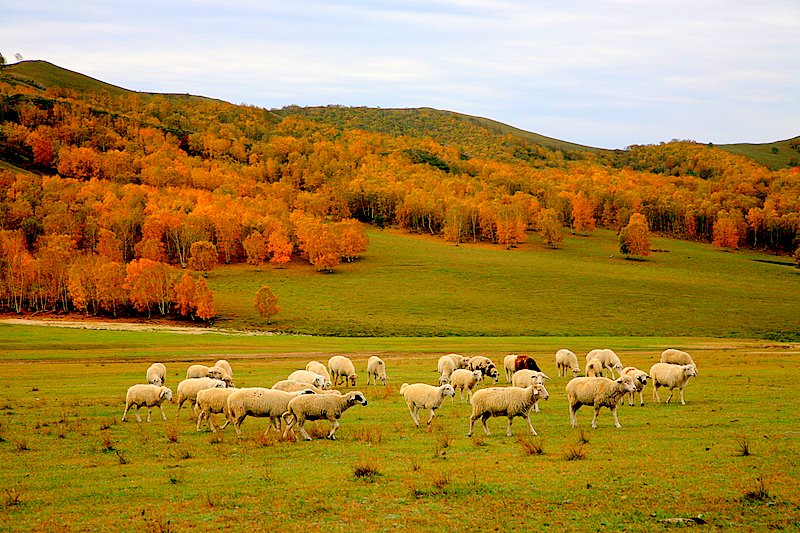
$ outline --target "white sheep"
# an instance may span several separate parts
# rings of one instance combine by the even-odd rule
[[[595,359],[593,359],[587,362],[585,372],[586,377],[603,377],[603,368],[601,362]]]
[[[297,396],[306,394],[313,395],[313,391],[309,388],[291,392],[287,392],[281,390],[256,387],[238,389],[228,397],[225,414],[233,424],[238,437],[242,437],[241,424],[247,416],[270,418],[270,423],[264,432],[266,436],[271,426],[280,431],[281,418],[286,411],[290,401]]]
[[[499,373],[494,363],[488,357],[482,356],[474,356],[469,359],[468,369],[473,370],[481,370],[485,376],[491,377],[496,384],[499,377]]]
[[[450,375],[450,383],[454,389],[459,391],[459,395],[462,402],[465,401],[463,393],[466,390],[468,394],[469,403],[472,403],[473,389],[477,384],[479,382],[483,380],[483,373],[479,370],[471,371],[467,369],[457,369]]]
[[[299,390],[310,389],[316,394],[341,394],[340,391],[333,389],[321,389],[311,384],[298,382],[289,379],[276,382],[271,388],[273,389],[280,390],[287,392],[294,392]]]
[[[470,424],[467,436],[471,437],[473,433],[474,422],[480,417],[486,435],[490,436],[487,420],[491,417],[498,417],[503,416],[508,417],[507,436],[512,436],[512,422],[514,417],[522,417],[527,423],[532,435],[537,435],[530,421],[530,411],[534,404],[541,398],[546,400],[550,397],[544,385],[533,384],[525,388],[513,387],[492,387],[480,390],[473,395],[472,402],[473,409],[470,418]]]
[[[192,407],[191,412],[195,417],[197,416],[196,409],[196,397],[199,390],[211,388],[227,388],[225,381],[207,377],[200,378],[189,378],[182,381],[178,384],[177,391],[177,397],[178,409],[176,415],[176,420],[178,419],[180,411],[184,402],[189,401]]]
[[[212,421],[211,414],[225,414],[228,396],[239,389],[231,388],[211,388],[198,391],[196,397],[196,404],[199,411],[196,429],[198,432],[204,419],[208,419],[208,424],[213,433],[218,432]],[[218,429],[223,430],[231,421],[226,419],[225,423]]]
[[[587,355],[587,363],[592,360],[596,360],[600,362],[603,368],[608,369],[611,377],[613,379],[615,370],[619,373],[623,367],[617,354],[609,349],[591,350]]]
[[[222,379],[222,369],[199,364],[189,365],[186,374],[186,379],[193,379],[205,377],[209,377],[215,379]]]
[[[667,349],[662,352],[660,359],[660,363],[667,363],[679,365],[685,365],[690,364],[696,366],[696,365],[691,356],[687,353],[683,351],[675,349]]]
[[[315,360],[313,360],[306,364],[305,370],[311,371],[323,376],[329,381],[331,381],[331,377],[327,367],[323,364]]]
[[[149,366],[146,372],[146,379],[147,383],[159,386],[165,385],[166,372],[166,368],[164,364],[160,363],[154,363]]]
[[[506,378],[506,383],[511,383],[512,377],[516,370],[515,367],[515,362],[518,354],[511,354],[504,357],[504,367]]]
[[[516,387],[526,388],[532,384],[536,384],[543,385],[545,380],[550,379],[547,375],[542,372],[535,371],[533,370],[523,369],[515,372],[512,377],[512,385]],[[534,404],[533,408],[536,413],[541,412],[537,400]]]
[[[576,411],[583,405],[590,405],[594,407],[594,417],[592,421],[592,428],[596,430],[597,420],[601,407],[607,407],[612,411],[615,427],[620,428],[617,412],[617,405],[626,393],[630,393],[636,390],[634,379],[629,376],[622,376],[615,380],[602,377],[577,377],[568,382],[566,386],[566,391],[569,407],[570,420],[572,427],[577,427]]]
[[[367,400],[360,391],[352,391],[342,395],[322,395],[299,396],[291,400],[283,417],[287,425],[283,435],[285,439],[294,426],[298,427],[301,434],[305,440],[312,440],[310,435],[304,429],[305,420],[328,420],[332,422],[332,427],[326,438],[335,441],[335,434],[339,426],[338,420],[345,411],[356,404],[367,405]]]
[[[470,358],[459,354],[452,353],[447,355],[453,360],[455,365],[455,369],[464,369],[468,368]]]
[[[576,354],[567,349],[559,349],[555,355],[555,359],[558,371],[558,377],[566,377],[568,368],[572,373],[574,378],[580,374],[580,368]]]
[[[430,416],[427,423],[429,429],[435,414],[435,410],[441,406],[446,397],[454,397],[455,391],[452,385],[448,384],[444,384],[437,387],[422,383],[415,383],[410,385],[407,383],[403,383],[400,388],[399,393],[406,401],[412,419],[417,427],[419,427],[419,417],[418,412],[421,408],[430,410]]]
[[[307,383],[323,389],[330,389],[332,385],[331,381],[326,379],[323,375],[318,374],[312,371],[304,370],[296,370],[289,375],[287,379],[298,382]]]
[[[651,368],[649,373],[653,383],[653,399],[660,404],[660,398],[658,394],[658,388],[663,386],[670,390],[670,394],[666,402],[669,403],[672,397],[675,388],[679,389],[681,401],[681,405],[685,405],[683,390],[690,378],[698,375],[696,367],[692,364],[682,365],[678,365],[667,363],[656,363]]]
[[[220,369],[224,372],[230,377],[233,378],[233,373],[232,368],[228,361],[224,359],[219,359],[213,366]]]
[[[353,363],[350,359],[344,356],[332,356],[328,362],[328,367],[334,386],[338,386],[340,376],[343,380],[343,385],[347,386],[349,381],[350,385],[351,386],[355,387],[358,376]]]
[[[440,385],[442,384],[449,383],[450,377],[453,372],[457,367],[452,357],[448,355],[443,355],[445,356],[441,356],[437,362],[437,371],[440,375],[439,381]]]
[[[627,375],[633,378],[636,388],[636,390],[639,394],[640,402],[640,406],[644,406],[643,395],[643,390],[647,383],[647,380],[651,378],[646,372],[634,367],[624,367],[621,373],[623,375]],[[629,395],[629,405],[634,406],[634,394],[632,391]]]
[[[374,385],[377,385],[377,380],[380,379],[383,385],[386,385],[387,376],[385,366],[385,362],[380,357],[372,355],[368,360],[367,367],[367,372],[368,378],[367,385],[369,385],[371,378]]]
[[[126,416],[131,406],[136,406],[135,410],[136,418],[138,422],[142,421],[138,410],[143,406],[147,407],[148,411],[147,422],[151,422],[151,413],[152,407],[158,406],[161,411],[163,420],[168,420],[161,404],[165,401],[172,401],[173,397],[172,392],[168,387],[150,384],[137,384],[128,388],[126,395],[126,406],[122,417],[122,421],[126,421]]]

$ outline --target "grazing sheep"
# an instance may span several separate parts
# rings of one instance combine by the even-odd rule
[[[225,373],[232,378],[233,374],[232,368],[228,361],[223,359],[219,359],[213,366],[220,369]]]
[[[368,360],[367,369],[368,381],[367,383],[369,386],[371,378],[374,385],[377,385],[377,380],[380,379],[385,386],[387,378],[385,367],[385,363],[379,356],[371,356]]]
[[[329,359],[328,366],[333,383],[334,386],[338,386],[340,376],[343,380],[343,385],[347,386],[349,381],[350,386],[356,387],[357,374],[353,362],[348,358],[344,356],[334,356]]]
[[[323,376],[312,371],[304,370],[296,370],[289,375],[287,379],[298,382],[307,383],[322,389],[330,389],[332,385],[331,381],[327,379]]]
[[[304,429],[305,420],[328,420],[332,422],[332,427],[326,438],[335,441],[335,433],[339,427],[338,420],[345,411],[356,404],[367,405],[367,400],[360,391],[352,391],[343,395],[323,395],[299,396],[291,400],[283,417],[287,425],[284,434],[284,439],[296,424],[301,434],[305,440],[312,440],[310,435]]]
[[[419,427],[419,418],[418,413],[419,409],[426,409],[430,410],[430,416],[426,425],[430,428],[435,414],[435,410],[440,407],[446,397],[454,397],[455,391],[452,385],[448,384],[444,384],[437,387],[422,383],[415,383],[410,385],[407,383],[403,383],[398,393],[403,396],[408,406],[411,417],[417,427]]]
[[[602,349],[598,350],[592,350],[587,355],[587,363],[592,360],[596,360],[600,362],[603,368],[608,369],[612,380],[614,377],[614,369],[618,373],[622,370],[623,366],[620,361],[619,357],[610,349]]]
[[[455,365],[455,369],[463,369],[468,368],[470,358],[459,354],[452,353],[447,355],[453,360]]]
[[[172,401],[173,397],[172,391],[168,387],[149,384],[137,384],[128,388],[126,395],[126,406],[122,417],[122,421],[126,421],[126,416],[131,406],[136,406],[135,410],[136,418],[138,422],[142,421],[138,410],[143,406],[148,408],[147,422],[151,422],[151,413],[152,407],[158,406],[161,411],[163,420],[168,420],[161,404],[165,401]]]
[[[556,352],[555,357],[559,377],[567,377],[567,369],[571,370],[573,377],[577,377],[580,372],[577,356],[571,351],[567,349],[561,349]]]
[[[660,403],[660,398],[658,394],[658,388],[663,386],[670,389],[670,394],[666,402],[669,403],[673,395],[674,389],[678,388],[680,392],[681,405],[685,405],[683,390],[690,378],[698,375],[696,367],[692,364],[682,365],[678,365],[667,363],[655,363],[650,370],[650,376],[653,382],[653,399]]]
[[[467,436],[471,437],[473,433],[474,421],[480,418],[484,428],[486,436],[490,436],[487,421],[490,417],[508,416],[507,436],[512,436],[512,422],[514,417],[518,416],[524,418],[527,422],[532,435],[537,435],[529,419],[531,409],[539,398],[548,399],[549,395],[544,385],[533,384],[525,388],[513,387],[492,387],[476,391],[472,399],[473,410],[470,419],[470,426]]]
[[[310,389],[316,394],[341,394],[340,391],[333,389],[321,389],[311,384],[298,382],[289,379],[276,382],[271,388],[277,390],[281,390],[287,392],[294,392],[299,390]]]
[[[515,362],[518,354],[511,354],[506,356],[505,356],[503,361],[506,378],[506,383],[511,383],[512,376],[516,370],[515,367]]]
[[[457,369],[456,364],[453,359],[449,355],[445,355],[440,357],[437,363],[437,371],[440,375],[439,382],[441,384],[449,383],[450,377],[453,371]]]
[[[484,356],[475,356],[469,359],[469,364],[467,368],[471,370],[481,370],[485,376],[491,377],[496,384],[499,377],[499,373],[494,363],[488,358]]]
[[[272,426],[279,432],[280,428],[282,415],[286,412],[290,400],[300,395],[315,395],[310,388],[292,392],[287,392],[275,389],[268,389],[259,387],[238,389],[228,397],[225,414],[233,424],[238,437],[242,437],[241,424],[247,416],[270,418],[270,423],[267,427],[264,434],[266,435]]]
[[[639,394],[640,402],[640,406],[644,406],[643,395],[643,390],[647,383],[647,380],[651,378],[647,373],[634,367],[624,367],[621,373],[623,375],[627,375],[633,378],[636,388],[636,390]],[[629,405],[634,406],[634,394],[632,391],[629,395]]]
[[[585,371],[586,377],[603,377],[603,368],[601,362],[595,359],[593,359],[589,361],[588,360]]]
[[[165,365],[161,363],[153,363],[147,370],[146,375],[146,379],[147,383],[159,386],[165,385],[166,369]]]
[[[468,394],[469,403],[471,403],[473,394],[472,390],[478,382],[482,381],[483,375],[480,370],[471,371],[466,369],[456,369],[450,377],[450,383],[454,389],[459,391],[461,401],[465,402],[463,394],[464,390],[466,390]]]
[[[532,370],[539,372],[541,371],[535,360],[530,357],[526,355],[518,355],[515,360],[515,372],[523,369]]]
[[[216,433],[217,429],[214,425],[210,415],[215,413],[220,414],[225,413],[228,396],[239,389],[233,388],[211,388],[197,391],[196,404],[199,410],[198,418],[196,426],[198,432],[204,419],[208,419],[208,425],[212,432]],[[226,419],[225,423],[218,429],[223,430],[231,421]]]
[[[659,362],[680,365],[685,365],[690,364],[696,366],[696,365],[691,356],[686,352],[675,349],[667,349],[662,352]]]
[[[196,396],[198,391],[210,388],[226,388],[227,386],[224,381],[207,377],[191,378],[183,380],[178,384],[177,391],[177,397],[178,409],[176,415],[176,421],[179,417],[179,413],[184,402],[189,401],[192,407],[191,412],[195,417],[197,416],[196,409]]]
[[[543,385],[545,380],[550,379],[547,375],[539,371],[524,369],[515,372],[512,378],[512,385],[516,387],[525,388],[533,384]],[[534,404],[534,412],[540,412],[538,400]]]
[[[305,370],[311,371],[323,376],[329,381],[331,381],[331,377],[329,372],[326,366],[318,361],[313,360],[306,364]]]
[[[601,407],[607,407],[612,411],[615,427],[620,428],[617,412],[617,405],[626,393],[632,393],[637,389],[632,376],[621,376],[616,381],[603,377],[577,377],[567,383],[566,390],[569,407],[570,420],[573,428],[577,426],[576,411],[583,405],[593,405],[595,414],[592,423],[592,428],[596,429],[599,412]]]
[[[188,367],[186,374],[186,379],[193,379],[205,377],[209,377],[215,379],[222,379],[222,369],[215,367],[209,367],[205,365],[195,364]]]

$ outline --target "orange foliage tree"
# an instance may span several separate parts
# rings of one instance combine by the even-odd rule
[[[216,246],[212,243],[207,241],[197,241],[191,245],[190,257],[188,263],[189,268],[196,271],[207,271],[212,270],[217,263],[218,259],[218,254]]]
[[[256,293],[254,301],[254,306],[258,313],[269,321],[272,317],[280,311],[280,308],[277,303],[278,301],[276,297],[269,286],[263,285]]]
[[[167,264],[146,259],[138,259],[130,262],[126,269],[125,287],[129,292],[131,302],[136,310],[143,312],[147,311],[149,317],[153,308],[157,309],[162,316],[169,312],[171,303],[174,299],[174,267]]]
[[[643,257],[650,254],[650,240],[648,223],[644,216],[640,213],[634,213],[631,216],[627,225],[620,231],[619,240],[619,246],[620,252],[627,256],[639,256]]]
[[[562,225],[560,216],[555,209],[544,209],[541,211],[540,220],[541,228],[540,232],[543,242],[547,245],[553,248],[560,246],[563,241]]]
[[[741,236],[737,221],[725,213],[720,213],[713,227],[713,236],[712,245],[720,247],[724,247],[732,249],[738,249]]]

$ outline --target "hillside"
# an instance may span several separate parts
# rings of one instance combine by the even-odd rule
[[[772,170],[744,156],[693,142],[673,142],[608,152],[542,138],[483,119],[429,109],[395,110],[337,107],[269,110],[196,97],[129,92],[40,61],[14,65],[0,76],[0,213],[0,311],[77,311],[108,316],[177,314],[205,320],[216,315],[207,280],[216,263],[266,265],[301,264],[311,271],[331,272],[367,253],[366,225],[424,235],[453,244],[470,243],[510,251],[525,244],[535,232],[548,230],[550,246],[539,253],[556,253],[564,234],[588,236],[597,228],[619,231],[636,212],[660,236],[710,243],[730,249],[753,248],[784,254],[795,251],[800,223],[800,168]]]
[[[784,168],[800,166],[800,136],[789,139],[767,143],[757,144],[745,143],[721,145],[717,145],[718,148],[748,157],[773,170]]]

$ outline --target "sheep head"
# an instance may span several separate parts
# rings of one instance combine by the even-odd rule
[[[531,386],[533,386],[535,390],[535,395],[545,400],[549,400],[549,393],[543,384],[535,384]]]
[[[368,402],[363,394],[359,391],[353,391],[348,394],[348,405],[354,405],[357,403],[361,404],[362,406],[366,406]]]
[[[168,401],[172,402],[173,400],[173,395],[171,389],[163,386],[162,385],[159,396],[161,399],[165,399]]]
[[[685,366],[685,375],[689,377],[695,377],[698,375],[696,367],[690,364]]]
[[[453,386],[448,383],[443,385],[439,387],[442,395],[446,397],[448,396],[453,397],[454,397],[455,393]]]
[[[623,375],[616,380],[615,379],[616,383],[623,384],[625,392],[636,392],[636,386],[633,378],[627,375]]]

